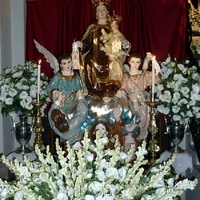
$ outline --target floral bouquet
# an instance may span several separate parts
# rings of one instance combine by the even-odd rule
[[[5,73],[0,75],[0,99],[1,111],[3,115],[11,114],[9,115],[16,114],[31,115],[34,111],[34,109],[33,102],[36,101],[37,81],[37,71],[38,69],[37,64],[31,61],[27,61],[24,66],[22,65],[14,66],[14,68],[13,69],[9,68],[5,69]],[[40,93],[40,97],[41,101],[47,102],[48,100],[47,96],[46,88],[48,84],[48,77],[43,73],[41,73],[41,80],[40,84],[41,86]]]
[[[24,164],[20,164],[17,160],[9,161],[2,155],[2,161],[16,174],[16,180],[10,182],[4,181],[0,179],[0,196],[2,200],[10,197],[16,200],[24,200],[28,199],[35,200],[141,200],[169,200],[176,196],[181,194],[184,190],[189,189],[193,190],[197,183],[197,179],[192,181],[187,179],[177,181],[171,172],[170,168],[175,158],[174,156],[166,162],[162,164],[157,161],[153,166],[149,166],[146,170],[148,161],[144,159],[147,153],[145,141],[135,152],[136,156],[135,160],[131,161],[134,150],[134,146],[126,153],[122,151],[119,145],[119,141],[116,141],[114,150],[107,148],[108,142],[108,137],[100,138],[98,134],[96,139],[93,144],[88,138],[87,132],[82,140],[71,146],[67,143],[66,152],[60,147],[58,141],[56,141],[57,158],[53,157],[49,151],[49,147],[47,147],[46,154],[42,154],[36,145],[35,149],[38,159],[32,162],[24,155]]]
[[[162,68],[162,72],[165,78],[165,80],[160,83],[156,85],[156,96],[160,103],[157,107],[158,112],[172,117],[174,121],[179,121],[183,123],[188,123],[192,117],[200,118],[200,76],[197,71],[197,67],[195,66],[188,68],[189,61],[187,59],[184,63],[180,63],[172,60],[170,56],[165,61],[161,63]]]

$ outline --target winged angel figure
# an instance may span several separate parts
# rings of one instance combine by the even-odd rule
[[[71,53],[73,65],[73,69],[75,70],[79,70],[81,79],[82,80],[83,88],[84,95],[87,95],[88,93],[85,83],[84,73],[83,69],[81,65],[82,61],[82,59],[79,52],[79,49],[82,48],[82,43],[79,41],[74,41],[72,45],[72,53]],[[54,74],[56,74],[59,70],[59,66],[58,59],[49,51],[43,46],[34,39],[34,41],[35,45],[39,52],[43,54],[46,60],[50,65],[50,66],[53,70]]]
[[[80,60],[78,49],[80,46],[80,42],[74,42],[71,56],[68,54],[62,54],[58,59],[50,52],[35,40],[34,41],[35,45],[39,52],[43,54],[49,64],[54,71],[55,74],[52,78],[47,88],[48,93],[53,102],[49,111],[48,116],[50,125],[54,132],[71,143],[73,143],[83,137],[83,129],[81,129],[81,125],[88,115],[88,104],[84,97],[88,91],[84,87],[84,81],[80,77],[78,73],[73,70],[76,69],[80,70],[79,58]]]
[[[48,114],[50,125],[54,132],[71,143],[73,143],[78,140],[81,139],[86,129],[90,129],[92,124],[96,121],[101,120],[99,121],[105,120],[108,125],[114,127],[122,118],[123,124],[133,124],[132,133],[136,134],[135,138],[139,133],[138,129],[138,125],[140,118],[129,106],[129,101],[112,98],[109,98],[108,102],[104,101],[105,99],[101,102],[101,98],[95,98],[95,96],[87,95],[87,102],[84,97],[85,93],[81,92],[77,92],[78,96],[78,102],[69,108],[71,110],[64,110],[66,106],[63,108],[63,99],[67,100],[66,97],[63,93],[59,93],[56,100],[54,99],[51,107]],[[54,70],[54,73],[59,74],[59,64],[57,59],[46,49],[35,40],[34,41],[39,52],[43,54],[47,61]],[[82,43],[78,41],[73,43],[72,47],[72,51],[71,58],[72,56],[73,67],[80,70],[80,75],[84,76],[81,63],[83,59],[80,56],[79,52],[79,48],[81,48]],[[67,90],[70,86],[70,82],[62,84],[65,89],[67,84]],[[83,78],[81,78],[83,84],[85,83]],[[70,99],[73,95],[69,95]],[[115,112],[116,110],[120,110],[119,112]],[[61,111],[60,107],[64,109]],[[51,85],[52,79],[50,83]],[[69,103],[69,101],[66,102]]]

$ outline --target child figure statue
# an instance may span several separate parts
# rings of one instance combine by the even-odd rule
[[[147,105],[144,101],[148,100],[149,96],[146,90],[148,86],[151,86],[152,82],[152,72],[147,70],[149,62],[153,59],[153,55],[151,53],[147,53],[147,55],[144,60],[142,68],[142,70],[140,70],[140,66],[142,62],[141,56],[137,53],[133,53],[128,57],[128,61],[129,67],[128,72],[124,73],[121,89],[117,92],[116,96],[120,97],[124,97],[128,96],[132,102],[133,102],[135,111],[138,112],[139,116],[140,116],[141,120],[139,124],[141,133],[137,139],[140,141],[146,139],[148,134],[149,118],[149,110]],[[161,81],[160,74],[155,75],[155,83],[157,83]]]
[[[101,50],[105,51],[109,58],[109,80],[113,80],[118,81],[121,83],[123,74],[123,64],[125,61],[126,57],[130,51],[131,47],[131,45],[121,32],[119,30],[119,24],[121,20],[121,16],[115,15],[114,11],[112,16],[108,16],[108,21],[110,25],[111,29],[111,33],[107,33],[104,29],[103,27],[101,30],[102,34],[101,39],[104,45],[101,48]]]
[[[78,73],[74,72],[72,68],[72,60],[70,54],[62,54],[58,60],[60,66],[60,70],[54,75],[49,84],[47,88],[47,91],[53,103],[48,113],[49,121],[51,127],[57,135],[58,134],[61,138],[68,140],[71,143],[81,139],[83,135],[83,131],[81,129],[82,122],[87,118],[88,108],[87,101],[84,99],[82,82]]]

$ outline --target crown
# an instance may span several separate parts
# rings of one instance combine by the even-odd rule
[[[101,4],[108,5],[111,0],[92,0],[92,3],[96,6]]]
[[[110,16],[110,14],[107,18],[107,21],[110,23],[114,21],[117,21],[119,24],[122,18],[121,16],[117,15],[116,16],[114,10],[113,12],[113,16]]]

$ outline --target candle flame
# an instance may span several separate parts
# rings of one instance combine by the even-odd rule
[[[39,66],[41,63],[41,58],[38,62]]]

